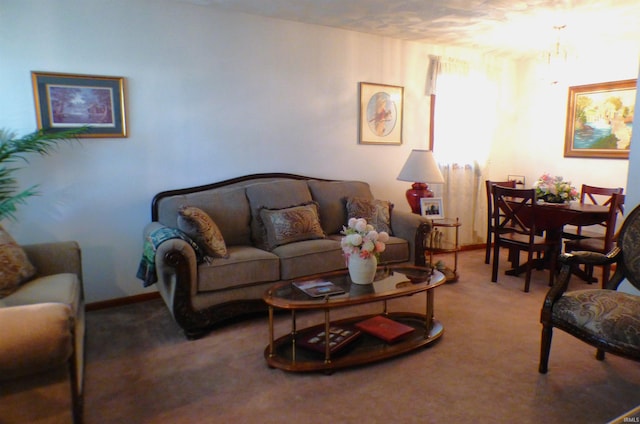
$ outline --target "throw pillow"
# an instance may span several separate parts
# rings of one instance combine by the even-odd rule
[[[392,235],[391,226],[391,212],[393,208],[393,204],[389,201],[377,200],[370,200],[365,198],[355,197],[347,198],[346,204],[347,212],[347,219],[354,218],[363,218],[379,232],[386,232],[390,235]]]
[[[18,288],[20,284],[35,275],[36,270],[27,257],[24,251],[4,228],[0,225],[0,298],[4,297],[10,294]]]
[[[264,226],[266,234],[266,246],[268,250],[273,250],[275,247],[298,241],[326,238],[320,223],[318,205],[314,202],[282,209],[270,209],[264,208],[260,210],[260,218]]]
[[[178,228],[183,231],[201,245],[204,249],[207,256],[216,257],[228,258],[228,253],[224,239],[218,227],[208,214],[199,208],[191,206],[184,206],[179,209],[178,224]]]

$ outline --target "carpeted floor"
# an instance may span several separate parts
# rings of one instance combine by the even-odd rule
[[[498,284],[490,283],[490,266],[483,263],[484,250],[461,252],[459,261],[460,281],[436,289],[436,316],[445,326],[445,335],[431,347],[385,362],[337,372],[329,376],[321,374],[295,374],[267,368],[262,354],[268,341],[266,317],[245,320],[219,329],[200,340],[186,341],[160,300],[88,313],[87,362],[85,402],[86,423],[367,423],[605,423],[640,404],[640,364],[610,355],[602,363],[594,358],[595,349],[559,331],[554,334],[548,375],[537,373],[540,335],[539,312],[546,290],[546,272],[535,271],[530,293],[523,293],[523,277],[508,277],[501,272]],[[48,402],[43,394],[42,404],[60,411],[48,412],[32,401],[29,413],[0,413],[0,423],[11,422],[19,416],[26,422],[57,423],[67,419],[64,401]],[[389,309],[423,310],[423,294],[392,301]],[[341,310],[335,317],[373,310],[371,306]],[[300,317],[300,327],[322,319],[317,313]],[[282,335],[288,329],[288,318],[279,316],[276,331]],[[26,393],[13,393],[15,405],[19,405]],[[571,288],[587,287],[585,283],[574,279]],[[58,382],[59,395],[64,398],[66,386]]]

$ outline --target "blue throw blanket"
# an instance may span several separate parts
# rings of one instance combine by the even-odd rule
[[[196,243],[183,232],[178,229],[167,227],[162,227],[151,232],[145,241],[143,247],[143,253],[137,273],[137,278],[143,280],[143,286],[147,287],[157,282],[157,275],[155,265],[155,255],[158,246],[165,241],[172,239],[182,239],[191,245],[195,252],[198,264],[203,261],[204,257],[200,248]]]

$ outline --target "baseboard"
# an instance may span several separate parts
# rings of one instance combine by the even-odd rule
[[[122,306],[156,299],[160,297],[159,292],[148,293],[103,301],[93,302],[86,305],[86,310],[88,311],[104,309]],[[463,251],[479,249],[484,249],[485,244],[479,244],[475,245],[471,245],[461,246],[459,250]]]
[[[104,309],[122,306],[137,303],[143,302],[156,299],[160,297],[159,292],[152,292],[143,294],[107,300],[105,301],[94,302],[86,304],[86,310],[89,311]]]

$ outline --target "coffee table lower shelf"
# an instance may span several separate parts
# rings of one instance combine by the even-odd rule
[[[296,346],[290,333],[273,341],[273,354],[270,353],[270,345],[265,348],[264,355],[268,366],[288,371],[299,372],[310,372],[317,371],[330,372],[334,370],[362,365],[383,360],[407,353],[431,344],[440,338],[444,331],[443,325],[435,319],[431,321],[431,328],[427,331],[425,314],[403,312],[388,313],[387,317],[415,328],[414,332],[397,342],[390,344],[376,337],[363,332],[361,336],[339,352],[332,355],[329,361],[325,361],[324,354]],[[330,322],[332,325],[345,326],[351,325],[376,315],[365,315]],[[324,323],[319,325],[298,331],[298,335],[324,327]]]

